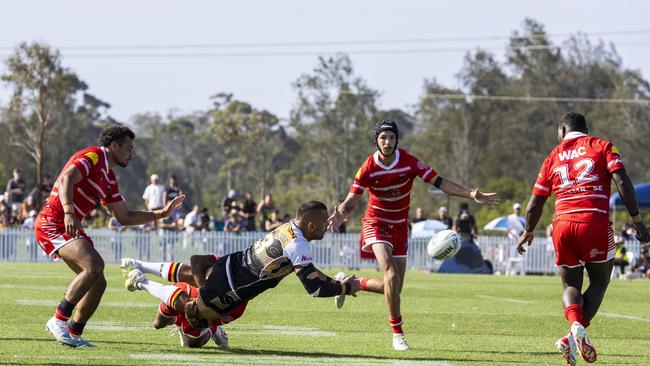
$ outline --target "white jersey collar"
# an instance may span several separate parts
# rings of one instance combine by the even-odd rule
[[[378,149],[373,155],[374,162],[381,168],[385,170],[389,170],[393,168],[398,164],[400,156],[400,150],[396,147],[395,154],[395,158],[393,162],[388,166],[384,165],[380,160],[379,155],[380,153]]]
[[[587,136],[586,134],[581,132],[574,131],[566,134],[563,140],[563,141],[580,137]]]

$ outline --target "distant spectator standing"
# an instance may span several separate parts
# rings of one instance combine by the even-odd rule
[[[256,202],[252,199],[252,193],[248,192],[245,195],[245,199],[242,206],[242,217],[244,220],[244,226],[246,231],[255,231],[255,219],[257,211],[257,206]]]
[[[13,168],[13,177],[7,182],[6,189],[8,193],[8,203],[13,211],[12,215],[17,216],[20,205],[24,200],[26,195],[26,184],[22,177],[20,168]]]
[[[146,187],[142,197],[144,201],[146,209],[151,211],[160,209],[164,207],[165,186],[160,183],[160,179],[158,174],[152,174],[150,178],[150,184]]]
[[[36,203],[33,196],[27,196],[20,206],[20,212],[18,215],[18,219],[20,223],[24,222],[29,216],[30,211],[37,211],[37,208]]]
[[[171,175],[168,181],[168,185],[165,188],[164,196],[163,197],[165,206],[175,198],[183,193],[177,183],[177,178],[175,175]],[[180,217],[181,211],[179,208],[178,210],[174,211],[171,216],[174,222]]]
[[[227,232],[240,232],[245,230],[240,219],[240,216],[238,211],[236,210],[232,210],[229,214],[224,224],[224,231]]]
[[[257,207],[257,211],[260,215],[260,229],[268,231],[266,228],[266,224],[271,218],[272,212],[276,210],[276,207],[272,197],[272,193],[267,193]]]
[[[236,201],[237,194],[236,190],[232,189],[230,189],[227,194],[222,200],[221,204],[222,212],[222,216],[225,221],[227,219],[232,208],[232,204]]]
[[[519,237],[523,233],[525,224],[525,218],[521,216],[521,206],[518,202],[513,204],[513,213],[507,216],[508,224],[508,237],[518,242]]]
[[[449,211],[446,206],[442,206],[438,209],[437,214],[438,212],[438,217],[435,219],[447,225],[447,228],[450,229],[453,227],[453,221],[451,217],[449,215]]]
[[[184,227],[185,231],[190,232],[190,233],[200,229],[201,221],[200,223],[199,210],[200,209],[198,205],[194,205],[192,211],[188,213],[185,217],[184,222]]]
[[[421,207],[417,207],[415,211],[416,213],[415,217],[411,220],[413,224],[418,222],[427,220],[427,218],[423,216],[423,211]]]
[[[282,220],[280,218],[279,211],[277,210],[273,210],[271,214],[271,215],[270,219],[266,221],[265,225],[265,229],[267,232],[275,230],[275,229],[283,224]]]
[[[37,187],[33,188],[30,192],[28,196],[32,196],[35,201],[35,205],[40,208],[45,206],[47,203],[47,199],[48,199],[52,189],[53,189],[53,185],[51,179],[51,177],[48,173],[42,176],[42,181],[40,187],[40,200],[36,200]]]
[[[466,202],[460,203],[458,216],[454,222],[453,230],[459,233],[462,241],[473,241],[478,234],[478,230],[474,216],[470,214],[468,205]]]

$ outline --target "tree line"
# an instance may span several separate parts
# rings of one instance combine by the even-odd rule
[[[12,167],[22,167],[29,185],[33,187],[45,173],[56,175],[74,151],[95,144],[100,130],[113,123],[125,123],[135,130],[137,153],[127,169],[116,169],[122,192],[131,205],[139,205],[148,175],[155,172],[165,177],[175,173],[190,202],[205,205],[216,214],[226,190],[250,191],[259,199],[266,193],[273,193],[277,205],[285,212],[292,212],[303,199],[319,199],[331,206],[344,197],[359,166],[374,149],[371,130],[378,119],[396,119],[400,128],[400,145],[434,167],[442,176],[487,191],[498,191],[505,200],[499,207],[472,207],[479,224],[509,212],[513,202],[525,202],[543,159],[557,143],[557,120],[567,111],[576,110],[586,115],[592,134],[612,141],[620,150],[629,173],[635,183],[650,180],[646,142],[650,137],[650,84],[638,70],[626,69],[614,46],[576,35],[559,44],[553,44],[541,23],[527,18],[520,29],[512,32],[502,62],[492,53],[479,49],[466,53],[454,87],[442,85],[432,78],[424,80],[421,95],[409,109],[380,109],[381,93],[355,72],[352,60],[345,54],[318,58],[313,70],[293,81],[296,99],[288,121],[224,91],[211,96],[212,105],[206,110],[185,114],[141,113],[119,122],[110,116],[110,102],[93,95],[81,76],[63,65],[58,51],[42,43],[21,43],[6,60],[7,72],[0,77],[13,96],[0,110],[0,179],[9,180]],[[415,184],[412,204],[432,216],[439,206],[448,204],[445,196],[432,194],[424,184]],[[542,221],[549,224],[552,211],[548,204]],[[451,213],[456,213],[459,200],[451,200]],[[509,96],[548,98],[540,99],[505,98]],[[348,226],[358,227],[357,219]]]

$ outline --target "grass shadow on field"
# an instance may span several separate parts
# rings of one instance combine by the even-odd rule
[[[484,362],[490,359],[481,359],[457,357],[453,358],[433,357],[400,357],[400,355],[379,356],[370,354],[345,354],[321,352],[277,351],[279,350],[255,350],[240,348],[229,348],[224,350],[218,349],[201,349],[202,353],[219,355],[217,354],[227,353],[239,355],[256,356],[267,356],[296,357],[334,359],[338,358],[343,359],[359,359],[392,360],[415,361],[437,361],[442,362],[446,361],[450,362],[454,361],[473,362]],[[498,361],[501,363],[520,363],[517,361]],[[331,362],[331,360],[326,361]]]
[[[103,340],[97,341],[91,339],[92,343],[103,344],[117,344],[124,345],[122,344],[139,345],[151,345],[167,347],[170,343],[162,342],[149,342],[141,341],[135,342],[119,341]],[[41,338],[27,337],[0,337],[0,342],[5,341],[9,341],[40,342],[45,342],[55,344],[59,342],[50,337]]]
[[[59,366],[57,365],[66,366],[70,366],[70,362],[55,362],[39,363],[35,363],[29,362],[25,364],[27,364],[31,366]],[[92,365],[95,366],[123,366],[123,364],[119,363],[112,364],[104,363],[94,363],[93,361]],[[14,362],[10,362],[0,361],[0,365],[21,365]]]

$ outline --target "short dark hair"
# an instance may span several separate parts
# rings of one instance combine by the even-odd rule
[[[296,219],[301,221],[309,216],[310,213],[321,210],[327,211],[327,206],[323,203],[319,201],[311,200],[313,201],[308,201],[301,204],[297,211],[296,215]]]
[[[582,114],[573,111],[567,113],[561,118],[560,122],[560,126],[564,126],[570,131],[587,132],[588,130],[586,120]]]
[[[100,134],[98,141],[99,145],[103,147],[108,147],[114,141],[121,145],[127,137],[131,138],[133,141],[135,138],[134,132],[127,127],[122,125],[114,125],[104,129]]]

